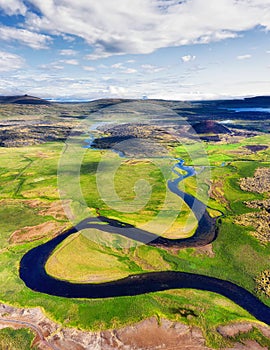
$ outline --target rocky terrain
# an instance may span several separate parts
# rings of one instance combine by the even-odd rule
[[[83,112],[83,106],[79,107],[75,106],[70,106],[48,105],[44,105],[40,104],[36,105],[7,104],[0,103],[0,147],[19,147],[53,141],[61,141],[65,140],[76,125],[78,125],[80,117]]]
[[[138,123],[110,124],[106,124],[98,127],[99,134],[90,145],[94,148],[103,149],[114,149],[128,156],[160,156],[164,156],[168,154],[167,150],[174,146],[178,143],[187,144],[204,141],[209,142],[231,143],[238,142],[246,138],[257,135],[258,133],[247,131],[230,130],[217,122],[209,121],[197,123],[198,131],[191,127],[188,123],[184,124],[173,121],[170,124],[166,123],[162,125],[159,120],[152,120],[151,123]]]
[[[39,308],[27,309],[21,309],[2,304],[0,304],[0,330],[7,327],[16,329],[21,328],[30,328],[36,335],[33,345],[37,346],[41,350],[117,350],[181,350],[188,349],[209,350],[213,349],[207,346],[203,333],[200,328],[183,324],[178,322],[174,322],[164,319],[157,320],[155,317],[150,318],[131,326],[127,326],[120,329],[109,330],[100,332],[88,332],[70,328],[64,328],[58,324],[48,319]],[[265,326],[258,323],[244,322],[218,326],[215,331],[217,337],[222,337],[227,345],[222,348],[225,350],[257,350],[268,350],[266,347],[253,340],[240,340],[242,335],[247,334],[255,329],[261,333],[261,338],[266,339],[270,337],[270,327]]]
[[[15,147],[28,146],[30,145],[53,141],[64,141],[68,136],[73,128],[58,122],[58,126],[50,123],[41,123],[37,125],[28,125],[22,126],[10,123],[9,125],[1,125],[0,134],[0,147]]]
[[[268,244],[270,241],[270,217],[269,213],[265,210],[260,210],[262,211],[243,214],[236,218],[235,223],[244,226],[254,228],[249,232],[256,238],[257,238],[260,243],[264,244]]]
[[[256,200],[245,202],[244,202],[246,206],[250,208],[266,210],[268,212],[270,212],[270,199],[267,199],[263,200]]]
[[[269,192],[270,190],[270,168],[258,168],[255,173],[253,177],[242,178],[240,182],[240,186],[243,191],[247,191],[251,192],[262,193]]]
[[[128,156],[140,156],[144,157],[148,156],[150,157],[163,155],[164,156],[168,155],[168,147],[180,141],[180,136],[177,136],[176,131],[169,127],[162,127],[159,125],[154,125],[138,123],[129,123],[125,124],[115,125],[112,127],[109,126],[101,129],[104,134],[109,136],[100,137],[95,139],[91,145],[93,148],[110,149],[114,149]],[[184,130],[181,135],[183,141],[183,137],[188,137],[187,133]]]
[[[270,199],[266,199],[264,200],[256,200],[244,202],[248,208],[256,209],[260,209],[260,210],[243,214],[239,216],[235,219],[235,223],[244,226],[253,228],[250,232],[254,237],[258,239],[260,243],[267,245],[270,241],[270,217],[269,213],[270,209]],[[253,192],[262,193],[269,193],[270,189],[270,168],[258,168],[255,173],[254,177],[250,178],[245,178],[241,179],[240,185],[242,190]]]
[[[258,276],[255,278],[257,292],[262,293],[269,297],[270,297],[270,270],[265,270]]]

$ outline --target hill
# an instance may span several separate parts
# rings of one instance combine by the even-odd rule
[[[218,101],[217,104],[219,107],[240,108],[258,108],[256,107],[265,108],[270,108],[270,96],[257,96],[253,97],[249,97],[242,99],[235,99],[223,101]]]
[[[230,129],[229,129],[223,125],[212,120],[204,120],[193,125],[193,128],[190,129],[190,132],[194,133],[194,131],[198,134],[212,134],[216,135],[221,134],[229,134],[231,133]]]
[[[32,96],[30,96],[26,94],[27,95],[15,96],[0,96],[0,103],[11,104],[23,104],[42,105],[48,105],[52,104],[48,101],[47,100]]]

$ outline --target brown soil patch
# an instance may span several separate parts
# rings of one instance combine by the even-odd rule
[[[11,242],[9,243],[22,243],[34,241],[51,235],[56,236],[56,235],[61,233],[67,226],[66,225],[62,225],[59,223],[54,222],[50,221],[52,222],[47,222],[40,224],[36,226],[29,227],[25,227],[19,230],[14,231],[10,237],[9,241]]]
[[[104,340],[103,345],[103,349],[113,350],[114,349],[125,350],[123,349],[134,350],[175,349],[191,349],[205,350],[210,349],[205,346],[205,340],[200,329],[196,327],[190,327],[186,325],[169,321],[164,319],[162,319],[159,325],[156,318],[152,317],[135,325],[111,332],[103,332],[102,336]]]
[[[32,199],[34,200],[24,200],[23,203],[29,207],[32,208],[39,208],[44,205],[45,205],[45,203],[37,199]]]
[[[244,178],[240,179],[240,188],[244,191],[262,193],[269,192],[270,190],[270,168],[258,168],[255,172],[254,177],[252,177]]]
[[[224,337],[234,337],[241,333],[247,333],[251,331],[253,327],[254,326],[250,323],[233,323],[235,324],[231,324],[223,326],[219,326],[217,329],[218,332]]]
[[[215,255],[214,251],[213,250],[213,245],[211,244],[209,244],[204,246],[198,247],[196,247],[195,250],[195,254],[198,255],[207,255],[209,257],[214,257]]]
[[[246,341],[241,344],[241,343],[234,344],[236,345],[232,348],[228,349],[229,350],[270,350],[266,347],[263,347],[260,345],[255,341],[251,340],[248,340]]]
[[[210,185],[209,194],[210,198],[212,198],[216,200],[218,202],[226,206],[227,207],[229,203],[228,202],[225,197],[224,193],[223,184],[224,186],[223,181],[219,180],[213,180]]]
[[[51,216],[59,220],[65,220],[67,219],[63,206],[64,206],[70,201],[56,201],[54,202],[53,202],[46,208],[40,211],[39,214],[45,216]]]
[[[242,333],[247,333],[251,331],[255,326],[254,324],[245,322],[247,323],[236,323],[218,327],[217,330],[224,338],[233,338]],[[269,350],[265,347],[263,347],[255,341],[253,340],[247,340],[240,343],[236,343],[232,348],[226,349],[229,350],[246,350],[250,349],[255,350]],[[270,334],[269,327],[267,327],[259,326],[258,324],[258,329],[267,337],[269,336],[268,332],[268,330]]]
[[[44,158],[42,159],[46,158],[50,158],[50,156],[48,154],[41,151],[39,151],[36,153],[36,157],[40,158]]]
[[[23,202],[30,207],[39,209],[39,213],[37,214],[44,216],[51,216],[58,220],[67,220],[67,218],[64,209],[70,202],[71,201],[67,200],[62,201],[60,200],[52,202],[45,202],[38,200],[27,200]]]
[[[148,164],[152,162],[148,160],[140,160],[132,159],[130,160],[126,160],[124,163],[124,164],[129,165],[145,164]]]

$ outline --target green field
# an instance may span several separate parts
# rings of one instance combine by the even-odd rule
[[[59,199],[57,180],[57,171],[58,163],[63,147],[63,143],[47,143],[42,145],[19,148],[0,148],[1,164],[0,170],[1,182],[1,195],[0,219],[2,226],[0,241],[0,301],[20,307],[33,307],[40,306],[48,316],[66,326],[75,326],[84,329],[96,329],[109,328],[132,323],[153,315],[200,326],[206,335],[209,345],[219,348],[224,345],[215,330],[216,325],[239,320],[255,320],[247,312],[223,297],[207,292],[189,290],[169,291],[132,297],[126,297],[98,300],[85,300],[67,299],[40,294],[25,287],[18,275],[19,261],[27,251],[51,238],[54,232],[29,242],[10,242],[10,237],[14,231],[48,222],[54,222],[58,225],[71,226],[73,222],[66,218],[54,215],[48,208]],[[61,279],[84,282],[97,282],[117,279],[128,275],[151,271],[173,270],[199,273],[232,281],[255,293],[255,277],[269,267],[269,245],[263,245],[249,233],[252,228],[235,225],[234,218],[241,214],[254,211],[244,205],[243,201],[269,198],[269,193],[262,194],[242,191],[239,185],[240,178],[253,176],[256,169],[270,166],[269,150],[259,152],[255,154],[241,154],[242,147],[248,144],[269,144],[269,136],[261,136],[247,139],[238,144],[224,145],[221,155],[220,148],[214,144],[205,145],[211,167],[211,178],[206,178],[203,171],[198,183],[206,181],[199,193],[194,179],[190,178],[180,185],[187,191],[207,202],[210,211],[224,215],[219,218],[220,231],[218,238],[212,245],[213,255],[192,248],[174,251],[133,244],[130,249],[123,247],[118,238],[102,233],[102,239],[107,244],[99,244],[98,239],[92,242],[87,231],[71,236],[58,247],[47,263],[46,268],[49,273]],[[154,232],[158,224],[154,219],[160,211],[167,227],[163,234],[169,238],[184,237],[193,234],[197,222],[188,208],[177,196],[169,195],[165,210],[163,206],[166,190],[166,181],[172,176],[164,165],[164,178],[161,168],[150,162],[144,160],[131,164],[124,160],[117,170],[114,179],[117,198],[115,207],[123,205],[127,208],[127,212],[120,212],[113,208],[100,197],[96,182],[96,171],[103,151],[85,150],[81,167],[80,185],[85,203],[81,203],[81,198],[76,191],[76,187],[69,183],[70,176],[65,177],[67,192],[62,196],[66,199],[72,197],[71,209],[77,216],[75,221],[90,215],[95,216],[97,211],[102,215],[113,218],[142,227],[150,222],[149,228]],[[135,183],[142,178],[153,187],[147,204],[135,212],[131,211],[142,203],[136,201]],[[212,197],[208,200],[210,182],[221,180],[217,190],[224,194],[225,201],[221,201],[219,197]],[[180,206],[182,210],[171,225],[169,213]],[[188,157],[180,145],[173,150],[178,157]],[[106,158],[107,164],[113,163],[117,155],[111,152],[111,156]],[[270,306],[270,299],[263,295],[259,295],[262,301]],[[0,340],[10,335],[0,333]],[[37,199],[43,204],[32,205]],[[48,210],[42,213],[42,205]],[[101,237],[100,232],[96,232],[96,237]],[[226,162],[226,166],[221,166],[221,162]]]
[[[0,329],[0,348],[4,350],[23,350],[30,349],[30,348],[34,350],[38,348],[34,347],[32,347],[32,343],[34,339],[34,334],[32,333],[28,330],[23,329],[19,330],[15,330],[8,328],[4,329]]]

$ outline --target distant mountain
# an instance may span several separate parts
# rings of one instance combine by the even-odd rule
[[[258,96],[254,97],[241,99],[237,99],[220,101],[216,104],[221,107],[240,108],[254,108],[258,107],[263,108],[270,108],[270,96]]]
[[[48,101],[47,100],[32,96],[26,95],[23,95],[19,96],[0,96],[0,103],[11,104],[22,104],[27,105],[25,104],[42,105],[48,105],[52,104]]]
[[[194,131],[198,134],[212,134],[216,135],[221,134],[229,134],[231,133],[230,129],[219,123],[215,122],[212,120],[204,120],[206,121],[202,121],[193,125],[193,128],[190,129],[190,132],[194,133]]]

